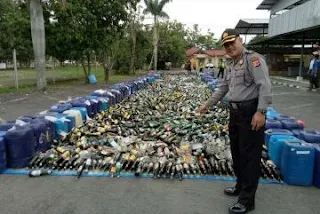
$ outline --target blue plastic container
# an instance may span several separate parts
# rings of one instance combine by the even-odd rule
[[[72,109],[72,105],[69,103],[64,103],[62,104],[57,104],[52,106],[49,110],[51,112],[56,112],[61,113],[65,111],[70,109],[71,107]]]
[[[295,120],[295,118],[285,115],[279,113],[275,118],[275,119],[280,121],[283,120]]]
[[[315,158],[315,150],[312,144],[308,144],[301,140],[295,140],[293,141],[285,141],[283,145],[281,160],[281,173],[283,177],[284,182],[291,185],[295,185],[308,186],[313,184],[313,178]]]
[[[301,131],[298,136],[301,139],[309,143],[318,144],[320,144],[320,132],[315,130],[303,130],[305,131]]]
[[[0,126],[0,131],[6,131],[12,128],[15,124],[13,123],[6,123],[1,125]]]
[[[36,140],[36,152],[40,151],[43,152],[48,151],[46,150],[50,149],[51,144],[50,143],[50,138],[51,130],[48,130],[45,122],[41,120],[35,120],[30,123],[30,127],[33,129]]]
[[[269,129],[265,131],[265,142],[268,147],[268,144],[269,140],[272,135],[286,135],[293,136],[293,133],[291,131],[284,129]]]
[[[116,103],[118,103],[124,99],[124,98],[120,91],[115,89],[110,89],[110,91],[114,96],[115,94],[116,99]]]
[[[44,117],[46,118],[45,119],[50,121],[54,123],[55,125],[55,134],[56,138],[58,138],[65,135],[69,132],[69,126],[70,120],[66,119],[65,117],[61,118],[57,118],[56,116],[52,115],[48,115]]]
[[[86,121],[87,117],[88,114],[87,109],[86,107],[74,107],[69,110],[76,110],[80,111],[82,118],[83,121]]]
[[[314,170],[314,174],[313,183],[315,186],[320,188],[320,146],[319,144],[315,144],[313,145],[315,149],[315,159]]]
[[[282,125],[284,129],[292,130],[299,129],[303,129],[303,127],[295,120],[288,119],[286,120],[281,120]]]
[[[35,120],[39,120],[43,122],[44,124],[45,122],[46,128],[46,137],[48,141],[49,142],[51,143],[56,137],[56,126],[54,122],[47,120],[46,120],[44,116],[40,116],[42,117],[39,117]]]
[[[6,149],[5,140],[1,135],[0,137],[0,173],[1,173],[6,169],[7,165]]]
[[[95,75],[94,74],[90,74],[88,77],[90,85],[91,84],[97,84],[97,80]]]
[[[265,130],[266,128],[266,130],[271,129],[282,129],[282,123],[279,121],[271,119],[267,119],[266,122]]]
[[[278,168],[280,168],[281,160],[281,154],[283,145],[286,140],[298,140],[296,137],[288,135],[272,135],[269,140],[268,145],[268,153],[269,157],[274,163],[277,167]]]
[[[8,131],[5,137],[6,146],[7,152],[7,166],[11,168],[22,168],[28,166],[28,164],[31,160],[35,153],[36,142],[36,138],[35,138],[33,129],[30,126],[27,125],[23,126],[16,126],[16,129],[12,129]]]
[[[28,123],[34,120],[34,117],[30,116],[23,116],[18,118],[16,119],[19,120],[26,122],[27,123]]]
[[[295,137],[300,139],[300,137],[299,136],[302,131],[305,131],[301,129],[293,129],[295,130],[291,130],[291,131]]]
[[[147,77],[147,81],[150,85],[151,84],[154,82],[155,78],[151,76]]]
[[[59,114],[55,116],[59,119],[66,120],[68,124],[68,132],[70,132],[75,126],[75,117],[71,115],[69,115]]]
[[[87,114],[90,118],[91,117],[95,114],[91,103],[90,101],[82,101],[78,99],[74,99],[76,100],[71,100],[70,103],[71,103],[73,107],[83,107],[87,109]]]
[[[100,97],[90,95],[85,97],[86,98],[92,102],[93,102],[96,107],[97,111],[96,113],[102,110],[101,107],[102,107],[102,103],[98,98]]]

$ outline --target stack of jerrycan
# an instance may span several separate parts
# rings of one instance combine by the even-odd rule
[[[275,119],[279,121],[281,121],[282,125],[282,126],[284,129],[293,130],[300,130],[304,128],[295,118],[289,117],[285,115],[279,114],[281,115],[276,116]]]
[[[82,120],[82,121],[86,121],[87,119],[88,111],[87,113],[87,108],[85,107],[73,107],[69,110],[75,110],[79,112],[80,112]]]
[[[312,144],[309,144],[301,140],[286,140],[283,145],[281,160],[281,173],[283,177],[284,182],[291,185],[295,185],[308,186],[313,184],[314,167],[315,159],[315,150]]]
[[[70,103],[66,103],[62,102],[60,103],[55,105],[51,107],[48,113],[46,113],[46,115],[56,117],[57,119],[61,119],[68,123],[68,132],[69,132],[75,127],[76,121],[76,120],[75,116],[71,115],[63,114],[63,112],[64,112],[71,109],[73,107]]]
[[[90,95],[85,97],[87,98],[98,103],[98,107],[99,111],[104,111],[108,109],[109,105],[109,99],[107,98],[96,96]]]
[[[292,135],[271,135],[270,139],[269,137],[268,148],[268,155],[269,157],[280,170],[281,167],[281,160],[283,144],[288,140],[298,140],[297,138]]]
[[[16,125],[12,127],[12,128],[8,130],[5,136],[5,140],[7,153],[7,166],[11,168],[23,168],[27,166],[30,161],[33,157],[36,151],[36,146],[37,144],[35,134],[32,128],[29,124],[24,124],[26,125]]]
[[[51,148],[51,143],[55,137],[55,127],[53,123],[41,117],[31,116],[22,116],[17,119],[17,123],[19,123],[19,121],[22,121],[29,125],[33,130],[34,132],[34,136],[36,140],[36,145],[35,149],[37,153],[39,151],[43,152]],[[26,124],[22,124],[20,125],[24,125]]]
[[[268,146],[270,137],[273,135],[286,135],[293,136],[293,133],[291,131],[284,129],[269,129],[265,131],[265,142],[266,146]]]
[[[315,144],[313,145],[315,149],[315,156],[314,173],[313,182],[314,186],[315,186],[320,188],[320,144]]]
[[[79,100],[81,99],[75,99],[68,101],[72,106],[71,110],[72,109],[76,109],[74,108],[76,107],[86,108],[86,114],[87,112],[86,116],[85,121],[87,117],[91,117],[95,115],[94,110],[94,108],[92,104],[89,100],[83,99]],[[83,115],[84,110],[83,109],[75,108],[81,111],[82,115]]]
[[[0,127],[0,131],[6,131],[14,126],[16,124],[13,122],[8,122],[4,124],[1,124]]]
[[[298,134],[298,138],[305,141],[306,142],[314,144],[320,144],[320,131],[314,130],[301,130]]]
[[[123,98],[127,98],[131,93],[131,91],[130,87],[129,87],[125,84],[117,84],[112,87],[112,88],[117,90],[121,92]]]
[[[4,131],[0,131],[0,173],[1,173],[5,170],[7,166],[7,162],[6,149],[5,138],[6,132]]]
[[[267,110],[266,119],[267,117],[265,128],[265,130],[272,129],[282,129],[283,127],[281,121],[277,120],[277,116],[278,117],[281,115],[278,112],[273,109],[274,108],[269,107]]]
[[[112,88],[108,90],[109,92],[113,94],[116,98],[116,103],[117,103],[121,102],[124,98],[122,94],[119,90]]]
[[[153,76],[149,76],[147,77],[147,81],[150,85],[151,84],[155,81],[155,77]]]
[[[53,112],[50,112],[46,113],[46,115],[47,117],[44,119],[48,119],[48,116],[50,117],[50,116],[55,118],[56,127],[56,131],[59,137],[63,136],[70,132],[75,126],[76,121],[75,117],[71,115],[67,115],[62,113]],[[64,124],[62,127],[60,123],[62,123]]]
[[[82,115],[80,110],[74,109],[70,108],[72,109],[67,110],[63,112],[63,115],[70,116],[74,118],[75,118],[75,127],[76,127],[80,126],[83,122],[83,120]]]
[[[108,98],[109,104],[109,105],[113,105],[116,104],[116,96],[112,93],[110,91],[99,89],[101,90],[97,90],[90,94],[90,96],[95,96],[104,98]]]
[[[81,97],[76,99],[81,103],[85,104],[89,106],[91,106],[91,108],[92,112],[89,113],[89,117],[93,117],[97,114],[99,110],[98,107],[99,109],[99,104],[96,100],[92,99],[89,99],[85,97]]]
[[[268,107],[266,117],[268,118],[266,119],[276,120],[278,116],[279,118],[280,114],[280,113],[277,112],[277,111],[270,107]]]

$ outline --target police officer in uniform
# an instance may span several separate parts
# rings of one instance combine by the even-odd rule
[[[249,50],[244,47],[237,31],[233,29],[226,29],[223,33],[221,39],[227,53],[232,59],[230,64],[227,68],[221,84],[219,90],[215,91],[210,99],[197,110],[201,113],[205,112],[209,107],[218,103],[225,94],[229,92],[229,101],[230,115],[229,128],[230,142],[234,171],[237,178],[236,185],[224,190],[225,194],[231,196],[239,196],[237,203],[229,208],[229,213],[245,213],[255,208],[255,194],[257,189],[261,171],[260,166],[262,147],[264,140],[265,116],[267,108],[272,102],[271,93],[271,86],[267,64],[263,57],[259,54]]]

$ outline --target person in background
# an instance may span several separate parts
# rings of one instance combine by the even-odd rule
[[[272,102],[271,89],[271,83],[268,68],[265,60],[263,56],[255,52],[246,49],[243,44],[238,32],[234,29],[226,29],[222,35],[221,39],[228,55],[232,58],[230,63],[225,71],[224,77],[219,87],[213,94],[211,98],[196,111],[200,114],[206,112],[208,108],[217,104],[228,92],[228,99],[230,112],[229,127],[230,144],[234,171],[237,178],[236,185],[225,189],[224,194],[231,196],[238,196],[238,201],[228,209],[230,214],[245,213],[255,208],[255,196],[260,176],[261,170],[260,165],[262,149],[264,142],[264,133],[267,109]]]
[[[199,68],[199,72],[202,72],[204,68],[204,63],[202,62],[200,62]]]
[[[225,63],[222,58],[219,60],[219,71],[217,77],[219,78],[221,74],[221,78],[223,78],[224,74],[224,71],[226,67]]]
[[[191,65],[192,67],[191,62],[192,61],[188,60],[187,61],[185,65],[185,71],[186,69],[188,73],[191,73]]]
[[[320,65],[319,56],[318,54],[314,54],[314,58],[315,59],[311,60],[309,70],[309,77],[310,85],[309,90],[310,92],[313,88],[318,89],[319,87],[319,77],[318,79],[320,72]]]

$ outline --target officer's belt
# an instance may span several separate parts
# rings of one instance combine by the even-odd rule
[[[237,110],[242,109],[249,106],[253,105],[257,105],[258,103],[258,99],[251,99],[253,100],[239,101],[240,102],[229,101],[229,104],[230,108],[234,109],[232,110]]]

